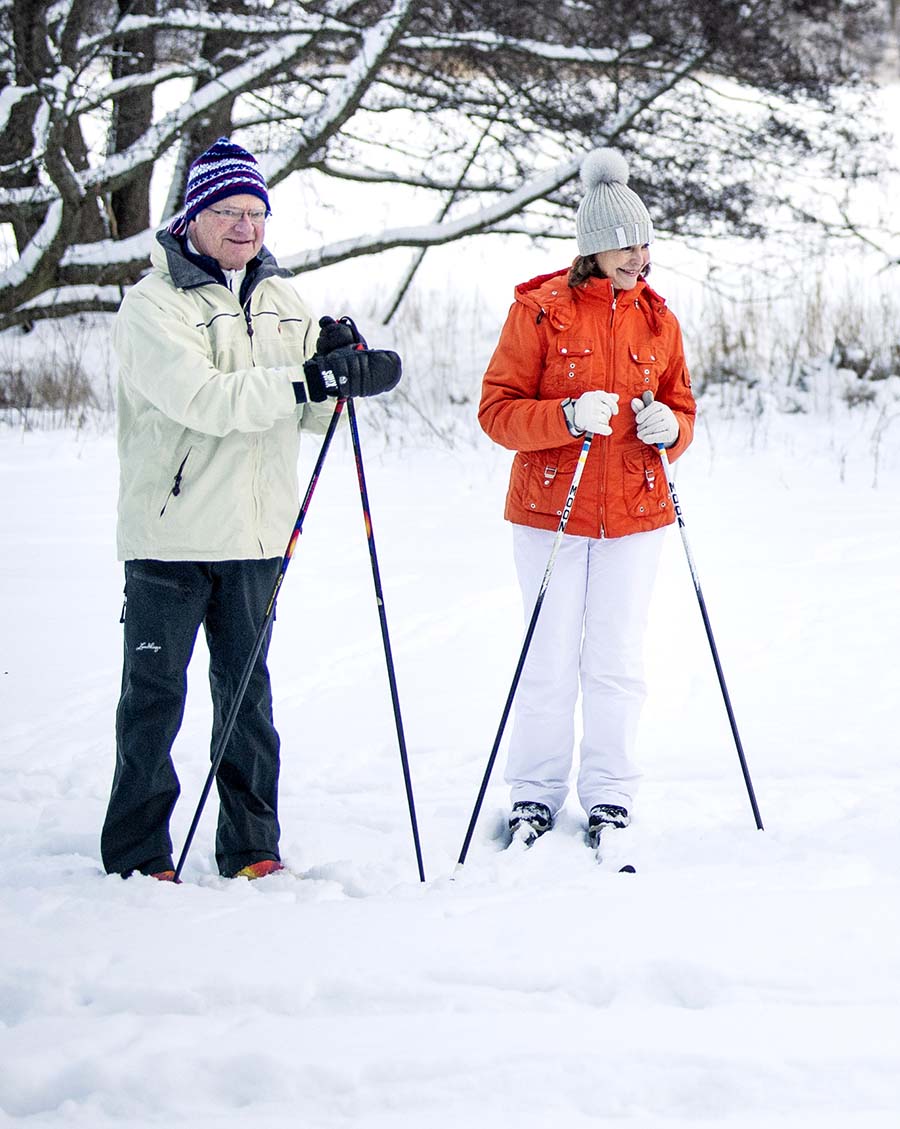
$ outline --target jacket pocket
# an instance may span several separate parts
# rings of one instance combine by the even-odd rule
[[[562,448],[539,451],[517,456],[521,461],[520,470],[522,478],[521,502],[525,510],[561,517],[564,509],[580,452],[580,446],[573,451]]]
[[[275,309],[265,307],[253,311],[253,351],[257,365],[268,367],[276,365],[302,365],[306,355],[307,342],[309,338],[309,322],[303,317],[284,317]]]
[[[667,484],[663,472],[661,462],[654,448],[642,444],[643,449],[623,452],[623,487],[625,508],[628,514],[638,519],[654,517],[670,508],[670,502]]]
[[[659,376],[664,368],[664,358],[654,347],[645,344],[639,346],[629,345],[628,354],[630,363],[628,372],[629,396],[640,396],[644,391],[651,390],[655,395],[659,384]]]
[[[576,397],[590,387],[590,376],[593,364],[594,344],[592,339],[560,336],[552,343],[547,357],[545,371],[541,384],[541,398],[551,399],[556,398]]]
[[[174,474],[170,488],[159,514],[160,519],[164,516],[169,503],[172,498],[178,497],[181,492],[185,467],[193,447],[189,447]]]

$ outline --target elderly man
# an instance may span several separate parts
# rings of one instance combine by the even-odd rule
[[[366,349],[363,341],[351,352],[334,322],[315,338],[314,323],[290,280],[263,244],[269,201],[266,182],[252,154],[222,137],[191,165],[182,212],[156,238],[149,274],[127,293],[114,322],[113,341],[119,364],[118,435],[120,474],[117,541],[125,575],[123,679],[116,717],[116,767],[100,845],[107,873],[141,873],[170,881],[174,876],[169,820],[180,791],[170,751],[184,716],[187,667],[202,623],[209,651],[214,747],[267,608],[298,507],[297,459],[300,429],[323,433],[333,412],[327,396],[366,396],[391,389],[400,378],[400,360],[394,353]],[[222,876],[259,878],[281,869],[277,804],[280,741],[273,722],[266,639],[261,648],[217,776],[219,802],[215,860]]]

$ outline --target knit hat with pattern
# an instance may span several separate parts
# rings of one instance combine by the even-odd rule
[[[169,224],[169,231],[175,235],[183,235],[189,223],[200,211],[229,196],[247,194],[257,196],[269,211],[269,201],[266,182],[255,159],[248,151],[225,137],[221,137],[191,164],[185,191],[184,208]]]
[[[605,148],[594,151],[586,157],[581,167],[581,181],[586,193],[579,207],[576,218],[576,231],[579,253],[584,256],[604,251],[646,244],[653,239],[653,226],[647,209],[634,191],[627,187],[628,167],[623,155],[614,149]]]

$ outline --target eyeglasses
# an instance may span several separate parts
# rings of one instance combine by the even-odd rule
[[[231,223],[237,223],[246,215],[251,222],[255,224],[259,224],[265,221],[272,214],[268,211],[263,209],[257,210],[253,210],[226,208],[217,209],[210,206],[207,210],[215,215],[224,219]]]

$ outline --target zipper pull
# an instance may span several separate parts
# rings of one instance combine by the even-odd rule
[[[173,497],[177,497],[180,495],[182,478],[185,465],[193,447],[189,448],[177,470],[174,477],[173,485],[160,512],[160,517],[163,517],[167,508],[169,500]]]

